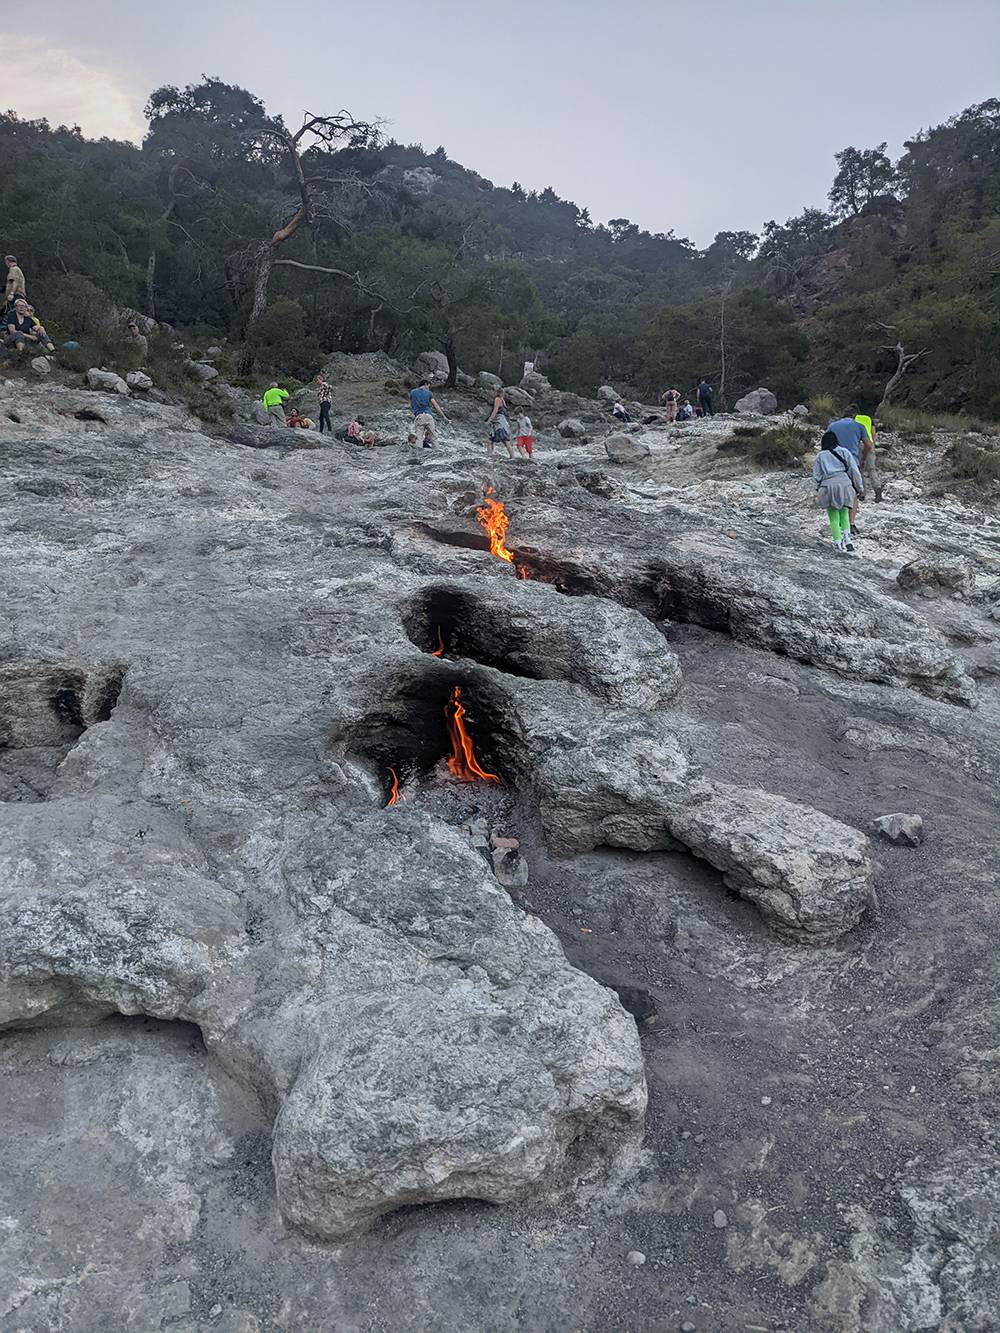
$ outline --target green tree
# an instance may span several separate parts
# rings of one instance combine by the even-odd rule
[[[883,142],[873,149],[864,150],[848,147],[834,155],[838,169],[828,196],[832,211],[839,217],[858,216],[875,198],[895,194],[897,187],[897,173],[885,151],[887,144]]]

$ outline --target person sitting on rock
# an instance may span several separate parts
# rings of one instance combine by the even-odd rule
[[[16,300],[14,309],[5,316],[9,341],[20,353],[38,346],[53,354],[55,348],[41,322],[29,313],[27,302],[23,298]]]
[[[130,321],[126,326],[126,343],[144,359],[148,356],[148,339],[140,330],[138,324],[134,321]]]
[[[13,307],[18,298],[26,299],[26,288],[24,275],[14,255],[7,254],[5,258],[7,273],[5,284],[4,301],[4,314],[8,313]]]
[[[286,425],[286,419],[283,404],[289,395],[287,391],[279,387],[277,382],[272,382],[263,395],[262,402],[270,424]]]
[[[310,419],[302,414],[297,408],[293,408],[286,418],[285,422],[286,426],[294,428],[311,429],[313,423]]]
[[[677,421],[690,421],[694,416],[694,409],[689,399],[684,399],[677,413]]]
[[[616,419],[626,423],[631,422],[632,419],[624,405],[620,400],[616,399],[612,407],[612,414]]]
[[[357,444],[363,443],[363,423],[360,418],[354,417],[346,429],[344,437],[347,442]]]

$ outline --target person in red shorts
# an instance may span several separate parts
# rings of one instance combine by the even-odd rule
[[[517,424],[518,429],[516,441],[516,445],[519,451],[530,460],[533,458],[533,431],[531,419],[525,412],[518,415]]]

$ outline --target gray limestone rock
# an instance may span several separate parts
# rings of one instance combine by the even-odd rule
[[[613,462],[619,464],[635,464],[649,457],[651,452],[649,446],[642,441],[625,434],[617,434],[605,440],[604,447],[609,459]]]
[[[905,564],[897,575],[896,581],[900,587],[907,591],[914,591],[925,597],[950,596],[967,597],[975,591],[975,577],[968,562],[959,557],[932,554],[922,556]]]
[[[805,404],[799,403],[794,406],[791,410],[792,414],[797,417],[809,417],[809,409]]]
[[[433,383],[442,384],[447,380],[449,371],[447,357],[439,351],[427,351],[419,354],[415,359],[413,365],[414,372],[420,377],[426,377]]]
[[[204,383],[214,380],[219,377],[219,371],[212,365],[202,362],[192,361],[188,363],[188,368],[191,374],[197,379]]]
[[[126,383],[130,389],[142,391],[148,391],[154,387],[154,382],[149,375],[141,371],[131,371],[126,376]]]
[[[30,365],[32,370],[40,376],[45,376],[49,374],[51,369],[50,360],[44,356],[39,356],[31,359]]]
[[[583,422],[576,418],[565,418],[558,423],[557,428],[559,435],[568,439],[580,439],[585,437],[587,433],[587,429]]]
[[[92,389],[112,393],[122,396],[128,396],[129,389],[125,381],[115,373],[100,368],[90,368],[86,373],[87,385]]]
[[[923,843],[923,819],[917,814],[893,813],[877,817],[873,822],[872,826],[881,836],[894,843],[915,847]]]
[[[599,400],[605,403],[613,403],[619,400],[619,392],[609,385],[601,385],[596,393]]]
[[[479,388],[494,392],[503,388],[503,381],[497,376],[485,371],[480,371],[476,378],[476,383]]]
[[[533,405],[534,400],[531,394],[525,390],[518,387],[504,387],[504,395],[508,404],[513,407],[529,407]]]
[[[738,400],[734,406],[734,411],[739,414],[751,414],[764,416],[776,414],[778,407],[777,398],[771,391],[764,388],[758,388],[751,391]]]
[[[529,371],[522,376],[519,387],[532,394],[536,398],[552,392],[552,386],[548,379],[538,371]]]

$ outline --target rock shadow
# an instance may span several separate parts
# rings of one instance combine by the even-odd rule
[[[119,663],[86,666],[76,663],[25,661],[0,665],[0,802],[39,802],[47,800],[59,767],[89,726],[110,720],[122,688],[127,667]]]

